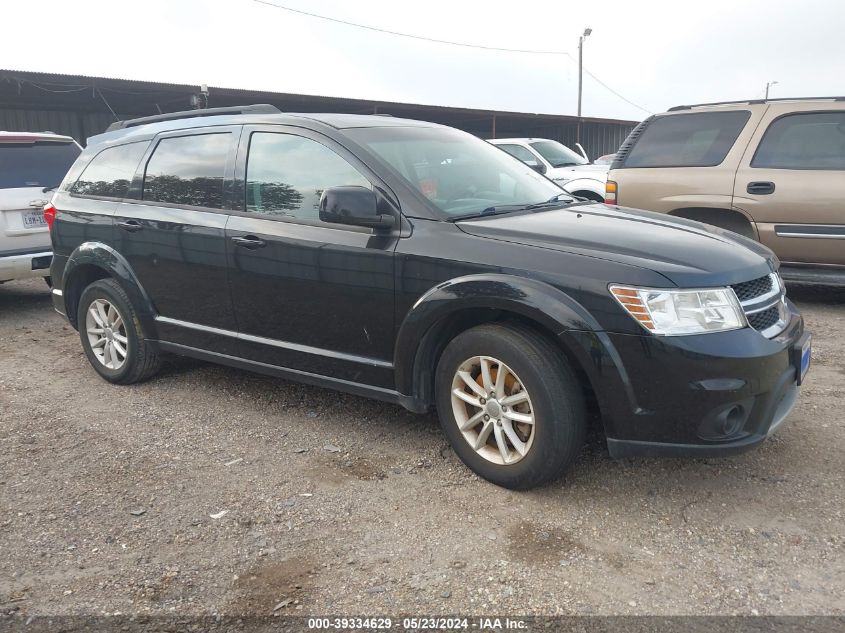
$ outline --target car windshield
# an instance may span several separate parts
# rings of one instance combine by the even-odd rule
[[[5,142],[0,141],[0,189],[32,187],[52,187],[60,183],[81,151],[75,143],[50,141],[22,142]]]
[[[386,126],[382,127],[348,129],[344,132],[351,138],[377,155],[413,187],[419,191],[438,209],[451,218],[517,210],[530,205],[542,204],[565,192],[559,187],[523,163],[485,141],[464,132],[448,128]]]
[[[547,161],[554,167],[558,167],[589,164],[584,157],[556,141],[537,141],[529,144]]]

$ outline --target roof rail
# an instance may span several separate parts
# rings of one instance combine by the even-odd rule
[[[106,132],[158,122],[183,119],[222,115],[251,114],[281,114],[280,110],[271,104],[257,104],[244,106],[222,107],[174,112],[114,122],[107,128]]]
[[[748,105],[786,101],[815,101],[819,100],[832,101],[845,101],[845,96],[828,96],[824,97],[792,97],[761,99],[748,99],[732,101],[713,102],[687,105],[681,105],[672,107],[666,110],[670,112],[689,109],[697,107],[742,104],[750,104]]]

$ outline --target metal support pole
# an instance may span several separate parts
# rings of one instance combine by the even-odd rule
[[[582,116],[582,102],[583,70],[583,49],[584,39],[591,34],[592,30],[591,28],[585,28],[579,39],[578,56],[578,94],[577,117],[578,116],[576,137],[579,144],[581,140]]]
[[[583,53],[583,46],[584,36],[582,35],[579,39],[578,73],[578,96],[577,115],[580,120],[582,109],[582,87],[583,67],[582,63]]]

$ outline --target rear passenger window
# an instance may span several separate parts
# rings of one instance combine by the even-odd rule
[[[85,168],[78,180],[70,188],[71,193],[84,196],[97,196],[119,198],[124,198],[128,193],[131,182],[140,161],[148,145],[147,141],[108,148],[97,154]]]
[[[310,222],[319,222],[319,203],[323,190],[337,186],[361,186],[371,188],[370,182],[354,167],[331,149],[313,140],[289,134],[256,132],[251,135],[247,167],[246,188],[246,210],[252,212]]]
[[[143,200],[219,209],[223,208],[223,185],[227,160],[233,141],[230,132],[166,138],[160,141],[147,163],[143,187]]]
[[[760,144],[751,163],[751,167],[783,169],[828,170],[845,170],[845,112],[831,112],[829,113],[801,113],[784,116],[771,123]]]
[[[694,167],[715,166],[723,161],[750,117],[750,111],[730,111],[728,112],[709,112],[669,115],[657,117],[644,131],[624,161],[623,167]]]

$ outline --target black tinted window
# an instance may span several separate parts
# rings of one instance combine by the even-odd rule
[[[251,136],[247,168],[246,206],[248,211],[309,221],[319,221],[319,201],[324,189],[337,186],[358,186],[371,187],[369,181],[344,159],[332,150],[313,140],[288,134],[270,133],[255,133]]]
[[[143,199],[174,204],[216,208],[223,208],[223,184],[227,157],[232,143],[232,135],[228,133],[219,133],[161,139],[147,164],[143,188]]]
[[[835,170],[845,170],[845,112],[830,112],[786,115],[776,120],[770,125],[763,138],[751,163],[752,167],[760,167],[788,169]]]
[[[80,153],[79,147],[73,143],[45,141],[31,142],[3,142],[0,138],[0,189],[10,188],[55,186],[61,183],[68,170]]]
[[[660,167],[715,166],[722,162],[750,117],[750,111],[730,111],[728,112],[710,112],[670,115],[657,117],[645,130],[624,161],[624,167]]]
[[[145,141],[109,148],[97,154],[85,168],[78,180],[72,186],[70,190],[74,194],[123,198],[128,194],[130,185],[138,165],[148,145]]]

